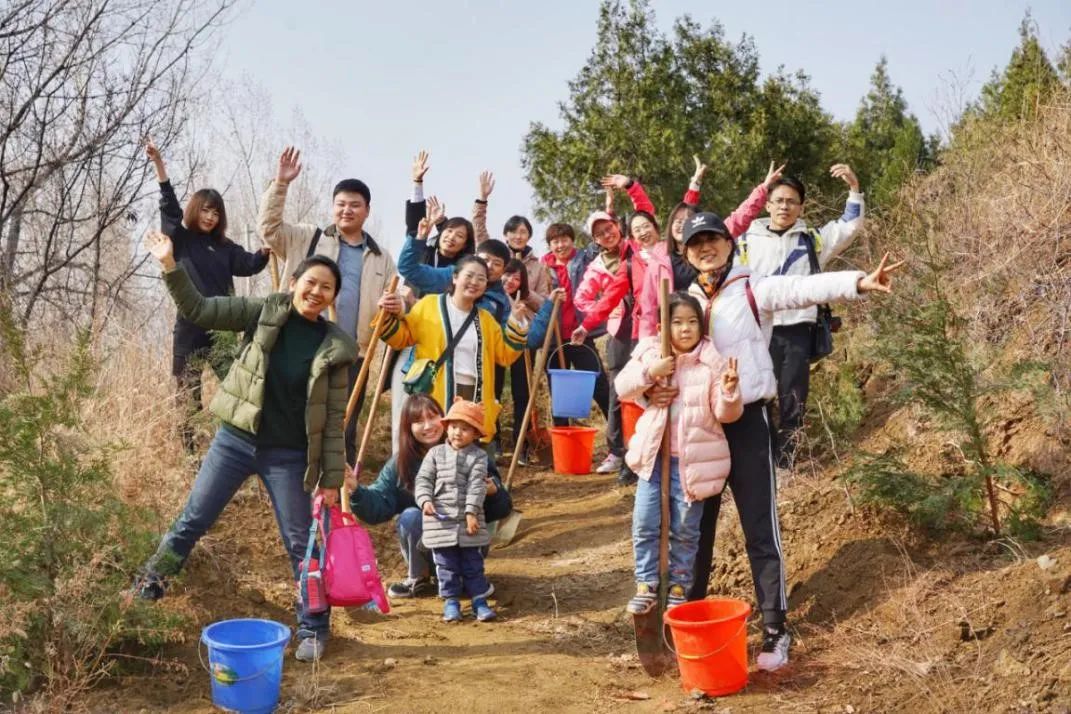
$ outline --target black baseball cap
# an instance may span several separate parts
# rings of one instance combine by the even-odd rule
[[[731,240],[732,238],[730,233],[721,217],[714,213],[710,212],[702,212],[694,215],[685,222],[683,237],[683,243],[686,244],[695,236],[701,233],[715,233],[720,234]]]

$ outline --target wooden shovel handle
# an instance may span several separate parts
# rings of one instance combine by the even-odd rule
[[[367,380],[373,356],[382,331],[386,312],[381,308],[377,313],[373,322],[373,331],[365,359],[362,364],[347,404],[343,426],[343,432],[347,428],[350,421],[353,417],[359,397],[363,391]],[[387,292],[392,293],[397,290],[399,275],[394,275],[389,282]]]
[[[516,443],[505,485],[506,491],[510,489],[514,473],[524,446],[535,403],[534,395],[536,391],[533,380],[529,380],[529,393],[525,413],[520,428],[520,432],[516,439]],[[551,332],[548,328],[542,347],[536,357],[533,375],[537,376],[541,374],[546,361],[546,356],[552,336]],[[556,324],[561,300],[560,296],[555,296],[550,319],[551,324]]]
[[[670,453],[671,423],[667,416],[661,444],[661,476],[660,485],[661,507],[659,561],[660,587],[660,606],[664,607],[668,585],[669,561],[670,485]],[[670,318],[668,301],[669,291],[669,278],[662,278],[660,287],[661,351],[664,358],[672,355],[672,348],[670,340]]]

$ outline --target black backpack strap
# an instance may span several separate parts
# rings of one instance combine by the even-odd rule
[[[449,311],[445,304],[447,297],[443,294],[443,306],[445,318],[444,322],[448,343],[444,351],[435,362],[435,367],[437,371],[446,360],[450,358],[454,349],[464,335],[475,319],[479,311],[478,307],[474,306],[462,324],[456,336],[452,332],[449,317]]]
[[[819,262],[816,250],[815,237],[812,229],[805,232],[803,239],[808,252],[811,271],[812,275],[822,272]]]
[[[322,234],[322,230],[320,228],[316,228],[312,239],[310,243],[306,254],[306,258],[313,256],[315,254],[318,243]]]

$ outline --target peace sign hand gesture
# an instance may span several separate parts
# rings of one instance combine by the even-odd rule
[[[428,164],[429,155],[426,150],[420,150],[413,160],[411,170],[411,175],[413,183],[419,183],[423,181],[424,176],[430,168]]]
[[[763,184],[769,189],[773,183],[780,179],[784,170],[787,165],[787,162],[783,164],[775,169],[775,162],[771,161],[766,177]]]
[[[875,292],[892,293],[892,273],[904,265],[906,261],[899,261],[890,265],[886,265],[890,254],[885,253],[877,269],[871,273],[859,279],[857,283],[857,291],[861,294],[871,292]]]
[[[300,161],[300,151],[292,146],[287,146],[279,157],[276,180],[281,183],[289,183],[298,177],[302,169]]]
[[[729,357],[725,369],[722,374],[721,381],[722,393],[728,396],[735,394],[739,384],[738,365],[738,360],[734,357]]]
[[[440,202],[436,196],[430,196],[427,200],[427,220],[431,226],[438,225],[444,219],[446,207],[444,203]]]
[[[426,216],[420,220],[417,230],[417,238],[420,240],[426,240],[430,234],[432,223]]]
[[[150,231],[146,238],[146,244],[150,252],[158,261],[165,272],[173,270],[176,264],[173,251],[173,244],[171,238],[159,231]]]
[[[520,296],[519,290],[516,298],[507,294],[507,299],[510,305],[510,315],[509,320],[519,326],[523,326],[527,324],[530,318],[531,313],[526,306]]]

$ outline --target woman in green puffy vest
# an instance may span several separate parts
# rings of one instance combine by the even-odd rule
[[[345,457],[342,424],[347,401],[348,370],[357,355],[355,340],[322,315],[338,294],[342,278],[337,263],[323,256],[310,256],[299,265],[289,280],[289,292],[260,297],[203,297],[182,266],[175,263],[171,239],[155,232],[149,239],[150,250],[163,267],[163,279],[182,317],[207,330],[245,331],[245,344],[213,399],[210,409],[222,422],[203,461],[185,507],[143,569],[135,590],[139,598],[155,600],[163,596],[167,577],[177,574],[199,538],[212,526],[249,474],[257,473],[269,493],[296,581],[312,523],[310,492],[314,491],[332,505],[338,501],[338,490],[344,481]],[[322,656],[329,631],[329,613],[310,615],[297,602],[298,660],[311,661]]]

